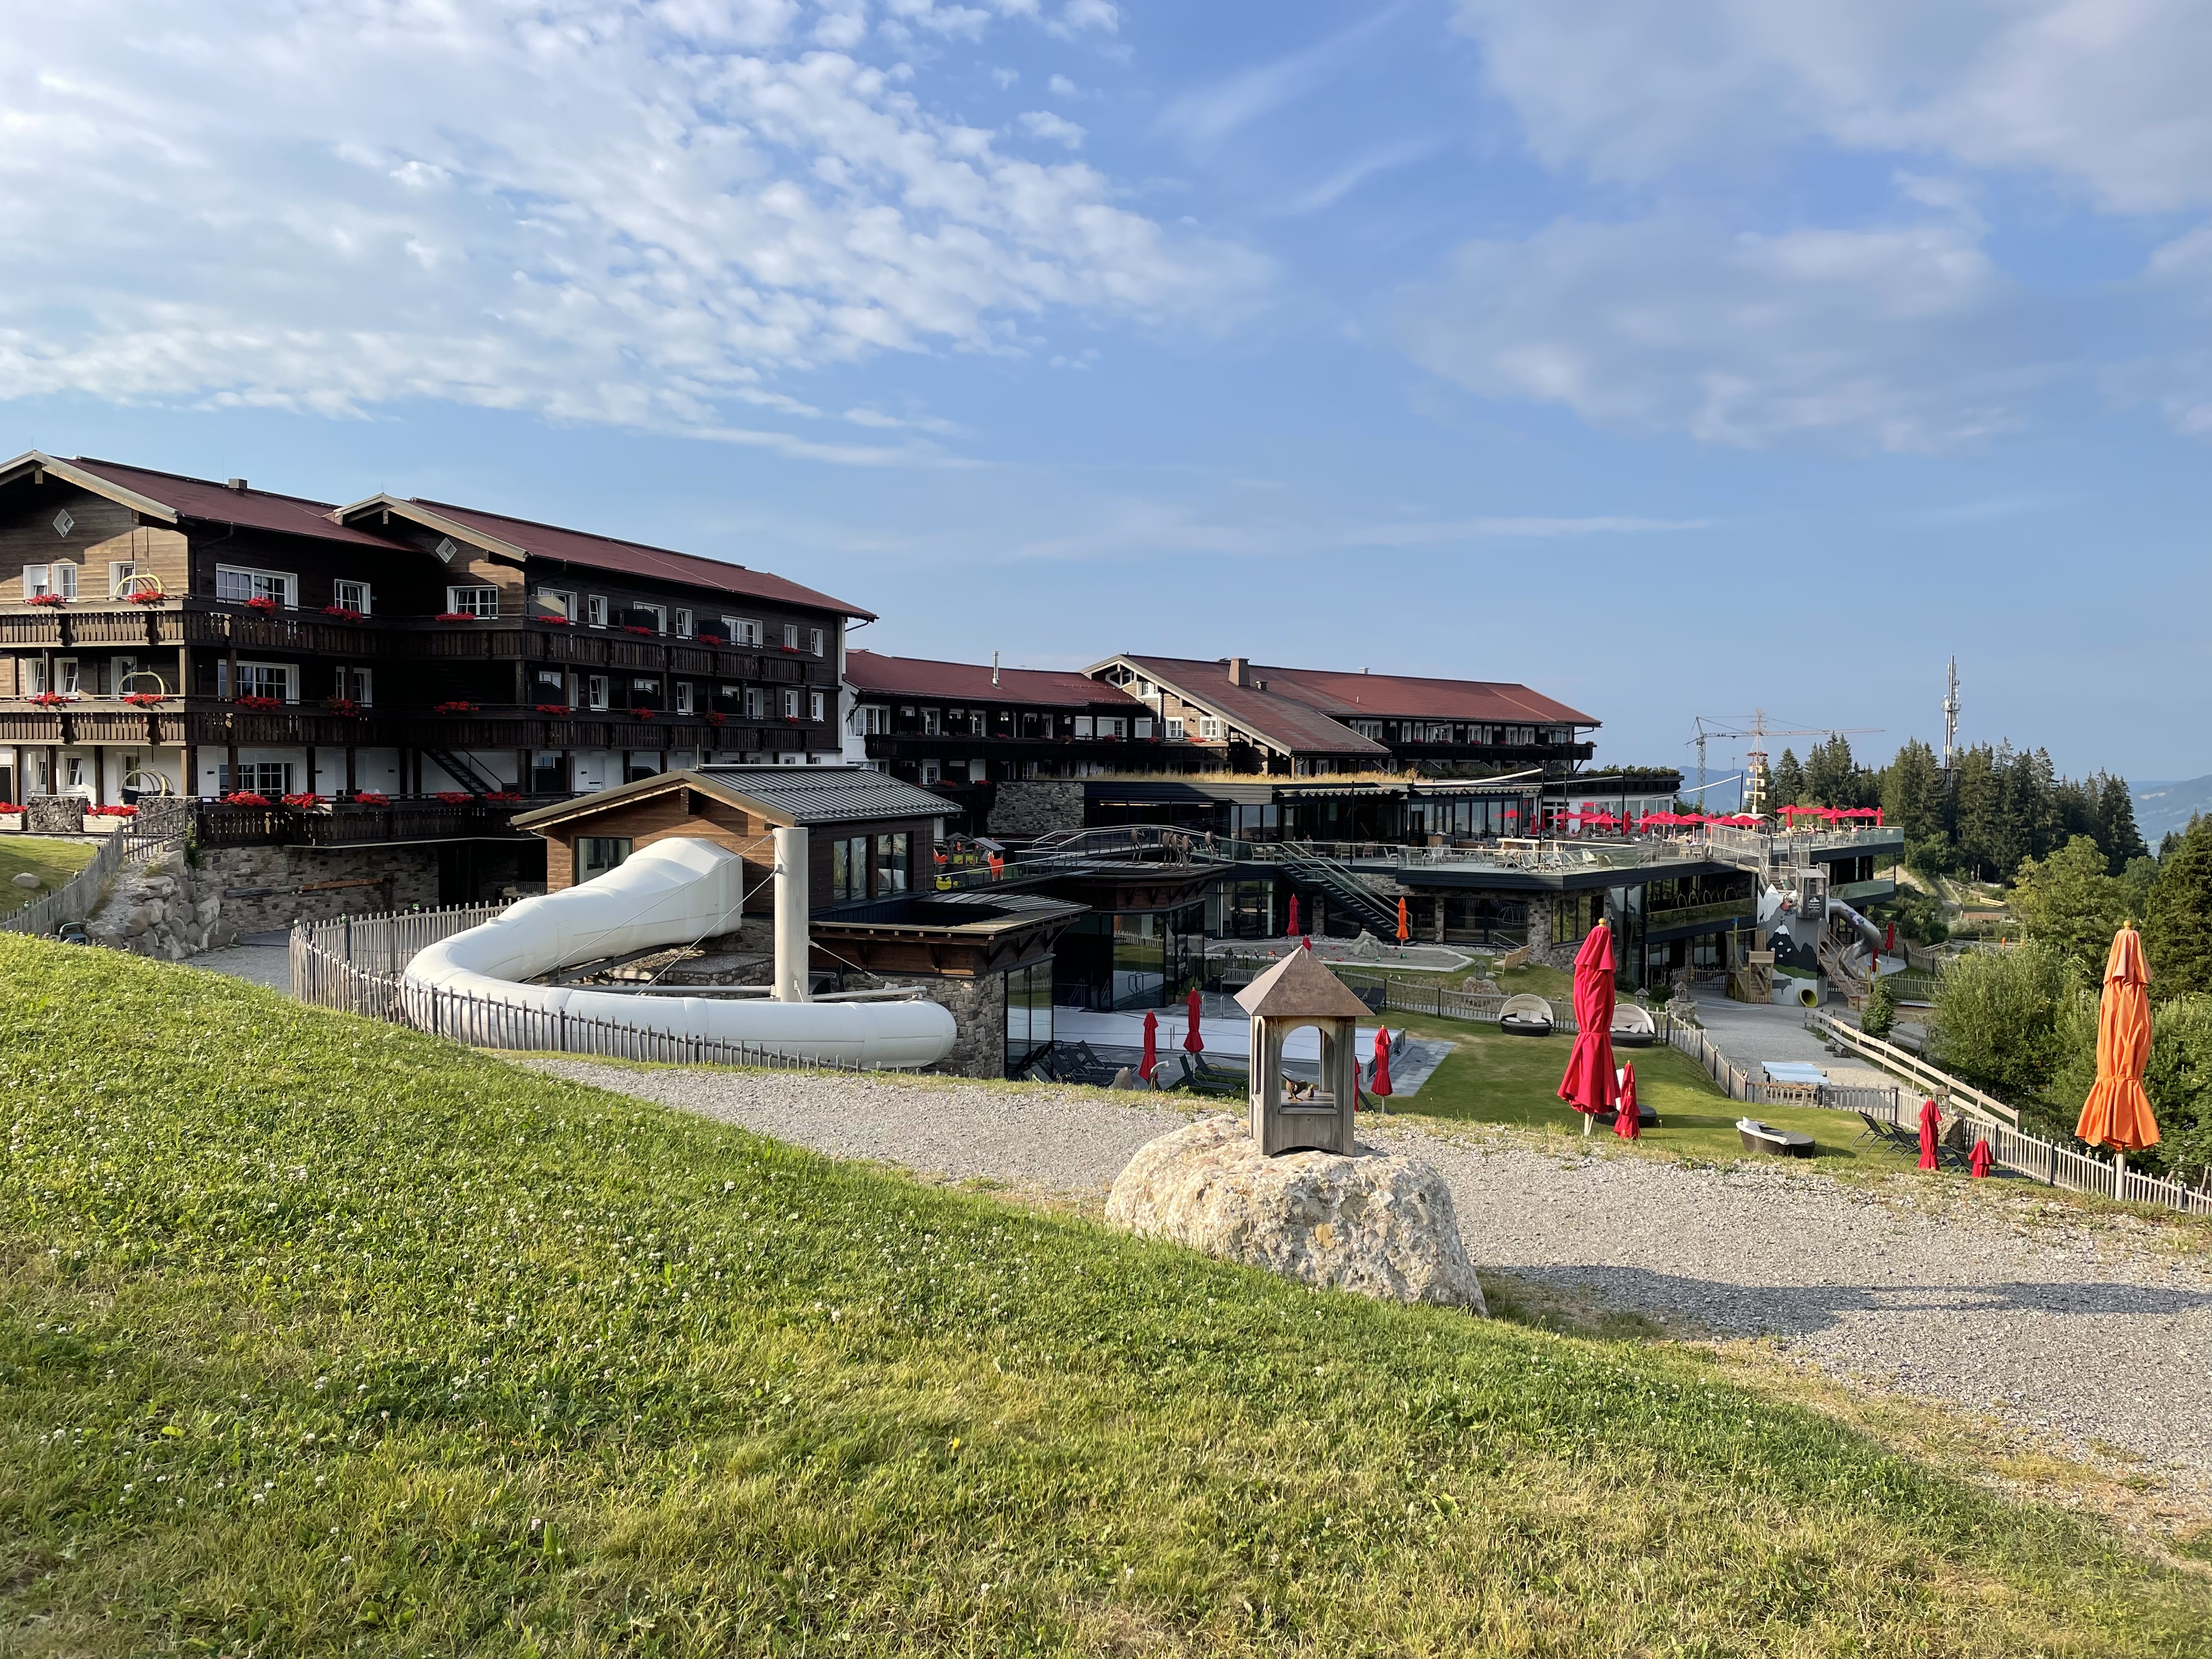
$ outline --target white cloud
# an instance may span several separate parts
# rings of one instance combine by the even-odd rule
[[[462,8],[407,0],[339,0],[273,9],[252,0],[206,0],[187,11],[144,0],[80,0],[67,31],[0,36],[0,198],[11,234],[0,252],[0,398],[70,392],[118,401],[229,403],[347,413],[418,397],[704,433],[852,459],[884,456],[732,426],[720,408],[750,402],[794,418],[824,418],[769,383],[882,352],[1020,349],[1051,312],[1201,320],[1238,301],[1265,274],[1255,255],[1170,230],[1120,205],[1113,182],[1081,163],[1042,164],[1000,152],[989,134],[937,115],[902,74],[813,47],[825,23],[866,23],[858,3],[807,15],[784,0],[493,0]],[[1021,0],[996,0],[993,15],[1033,10]]]
[[[1048,83],[1049,91],[1059,97],[1076,97],[1080,95],[1079,90],[1075,82],[1065,75],[1056,73],[1050,76]]]
[[[1026,112],[1018,118],[1024,127],[1035,137],[1062,143],[1070,149],[1080,148],[1086,135],[1083,127],[1051,112]]]
[[[1194,89],[1171,101],[1162,114],[1162,125],[1202,147],[1216,143],[1255,120],[1316,93],[1342,72],[1352,49],[1389,24],[1406,9],[1405,0],[1400,0],[1318,42],[1239,73],[1217,83]]]
[[[1807,441],[1860,450],[1928,452],[1955,448],[2019,425],[2033,392],[2058,372],[2043,316],[1997,273],[1970,229],[1954,222],[1861,231],[1802,230],[1772,235],[1727,235],[1680,218],[1659,217],[1621,224],[1558,223],[1523,242],[1482,241],[1461,249],[1449,278],[1410,295],[1400,325],[1406,349],[1423,366],[1482,395],[1557,404],[1595,423],[1752,448]]]
[[[1107,0],[1068,0],[1050,27],[1056,33],[1069,34],[1092,32],[1111,34],[1118,31],[1120,14],[1117,6]]]
[[[2162,211],[2212,203],[2212,8],[2197,0],[1679,0],[1660,6],[1644,0],[1456,0],[1459,26],[1481,42],[1488,84],[1516,110],[1540,158],[1615,180],[1650,181],[1685,163],[1772,155],[1774,146],[1812,138],[1852,149],[1927,153],[1974,167],[2028,169],[2064,180],[2114,211]]]

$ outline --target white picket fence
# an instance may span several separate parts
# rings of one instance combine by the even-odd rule
[[[678,1065],[722,1065],[776,1069],[855,1071],[866,1068],[836,1059],[797,1054],[747,1043],[732,1043],[522,1006],[488,998],[406,984],[404,969],[421,950],[496,917],[505,905],[481,904],[295,925],[289,943],[293,995],[314,1006],[403,1024],[477,1048],[572,1054]]]

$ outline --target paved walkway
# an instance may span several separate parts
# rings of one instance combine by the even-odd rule
[[[206,969],[289,994],[290,989],[289,951],[283,945],[240,944],[234,946],[203,952],[190,957],[185,965]]]
[[[1810,1062],[1821,1067],[1832,1083],[1841,1086],[1900,1087],[1899,1079],[1856,1059],[1841,1059],[1830,1055],[1821,1040],[1804,1028],[1805,1011],[1792,1006],[1741,1004],[1701,987],[1698,995],[1698,1018],[1713,1042],[1732,1063],[1758,1077],[1758,1067],[1766,1060]]]
[[[1372,1138],[1428,1158],[1451,1184],[1468,1248],[1479,1265],[1652,1315],[1679,1328],[1775,1338],[1785,1351],[1838,1376],[1867,1378],[1996,1415],[2013,1427],[2083,1452],[2100,1441],[2124,1448],[2204,1498],[2212,1487],[2212,1261],[2174,1248],[2174,1234],[2125,1217],[2072,1219],[2035,1192],[1972,1190],[1944,1176],[1864,1188],[1759,1164],[1703,1169],[1621,1153],[1560,1157],[1516,1143],[1368,1125]],[[878,1160],[932,1176],[994,1182],[1095,1207],[1135,1148],[1190,1114],[1159,1097],[1044,1087],[1024,1090],[814,1074],[632,1071],[578,1060],[536,1059],[518,1063],[720,1119],[837,1156]]]

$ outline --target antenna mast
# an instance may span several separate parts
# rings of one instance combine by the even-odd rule
[[[1957,729],[1960,709],[1959,688],[1955,654],[1949,659],[1946,694],[1942,707],[1944,720],[1944,742],[1942,756],[1942,769],[1948,777],[1954,769],[1957,742]]]

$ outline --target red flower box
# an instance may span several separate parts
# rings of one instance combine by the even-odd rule
[[[58,593],[48,592],[33,595],[26,602],[30,605],[58,608],[64,606],[67,602],[63,596]]]
[[[442,791],[437,793],[434,798],[444,804],[459,805],[470,804],[476,798],[466,792]]]
[[[655,718],[656,711],[647,708],[633,708],[629,712],[634,718],[642,720],[649,720]]]
[[[146,692],[135,692],[125,695],[123,700],[126,704],[142,708],[152,708],[159,706],[168,700],[165,693]]]
[[[58,707],[76,700],[71,695],[55,692],[44,692],[33,696],[29,700],[40,706],[48,708]]]
[[[778,645],[778,650],[784,653],[795,654],[799,653],[799,647],[794,645],[786,644]]]
[[[474,613],[448,611],[437,614],[434,619],[442,623],[464,623],[473,622],[479,619]]]
[[[238,806],[267,808],[270,804],[267,798],[256,792],[247,791],[235,791],[221,798],[222,804]]]
[[[720,647],[726,643],[723,636],[710,633],[701,633],[696,637],[699,642],[713,646]]]
[[[0,815],[21,815],[26,810],[21,804],[0,802]]]
[[[244,602],[245,608],[265,614],[272,614],[281,608],[279,602],[272,597],[263,595],[257,596]]]
[[[323,608],[322,614],[347,622],[359,622],[366,619],[366,613],[341,605],[332,604]]]
[[[647,638],[655,637],[655,630],[643,626],[625,624],[622,626],[624,632]]]
[[[247,695],[233,699],[238,708],[258,711],[271,711],[283,707],[280,700],[275,697],[256,695]]]
[[[369,791],[356,791],[351,798],[355,804],[375,806],[389,805],[389,796],[381,792]]]
[[[325,804],[325,798],[311,791],[282,796],[282,804],[286,806],[304,811],[317,808]]]
[[[565,716],[572,712],[566,704],[542,703],[535,706],[535,712],[544,714]]]
[[[88,808],[88,816],[122,818],[134,817],[138,815],[140,808],[132,805],[94,805]]]
[[[485,794],[482,799],[488,804],[506,805],[519,805],[523,799],[520,793],[509,790],[498,790]]]
[[[712,726],[719,727],[725,725],[727,716],[720,711],[708,711],[705,716],[706,720]]]
[[[149,605],[161,603],[167,596],[158,589],[138,588],[133,591],[127,597],[131,603],[143,605]]]
[[[538,621],[548,625],[566,627],[574,625],[574,619],[566,616],[548,614],[538,617]]]
[[[323,699],[322,707],[331,714],[343,718],[358,718],[362,713],[361,707],[355,700],[341,696],[332,696]]]
[[[464,700],[450,700],[434,706],[432,712],[447,715],[456,715],[477,711],[478,706]]]

